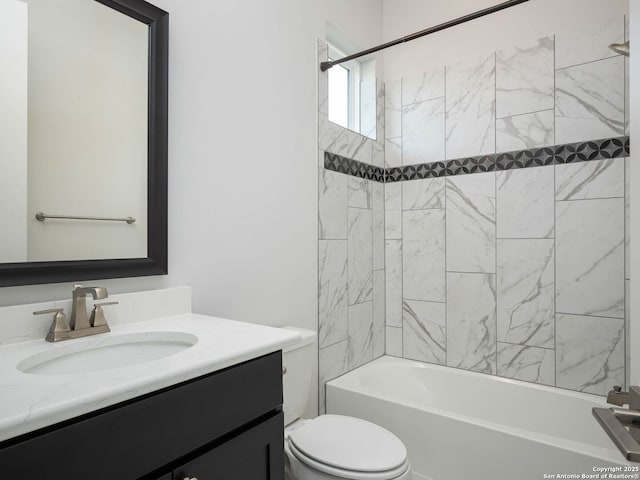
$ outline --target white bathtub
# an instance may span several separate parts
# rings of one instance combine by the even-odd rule
[[[593,417],[590,408],[606,405],[601,397],[584,394],[471,372],[385,356],[327,383],[327,412],[355,416],[372,421],[392,431],[406,444],[416,479],[443,480],[540,480],[546,478],[561,478],[557,474],[578,474],[577,478],[591,478],[585,475],[601,473],[605,467],[621,467],[621,472],[635,474],[639,464],[627,463]]]

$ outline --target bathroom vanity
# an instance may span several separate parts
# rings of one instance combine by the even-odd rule
[[[281,354],[277,352],[187,382],[21,436],[0,445],[0,477],[17,480],[52,479],[178,479],[193,478],[281,480],[283,469],[283,429],[281,368]]]
[[[146,310],[140,306],[160,296],[189,296],[188,289],[170,289],[163,291],[143,293],[144,301],[131,294],[109,297],[120,301],[120,321],[115,314],[111,333],[54,343],[37,340],[0,344],[0,477],[15,480],[91,479],[144,480],[224,479],[279,480],[283,478],[282,348],[297,342],[300,334],[291,331],[189,313],[129,323],[122,318]],[[182,345],[178,350],[158,356],[152,353],[174,344]],[[0,321],[6,320],[6,309],[0,309]],[[20,316],[15,307],[10,307],[9,315]],[[42,304],[22,308],[42,308]]]

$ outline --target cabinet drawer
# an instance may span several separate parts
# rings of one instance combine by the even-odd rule
[[[280,413],[232,439],[187,463],[174,471],[173,480],[183,480],[187,478],[225,480],[283,480],[284,474],[284,452],[283,448],[284,426],[284,414]]]
[[[282,408],[281,352],[277,352],[241,364],[87,416],[6,442],[0,446],[0,477],[14,480],[63,479],[122,480],[135,479],[158,469],[202,446],[276,409]]]

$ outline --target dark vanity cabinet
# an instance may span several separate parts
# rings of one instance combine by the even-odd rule
[[[0,443],[0,478],[16,480],[182,480],[186,479],[213,480],[283,480],[284,472],[281,353],[276,352],[190,381]]]

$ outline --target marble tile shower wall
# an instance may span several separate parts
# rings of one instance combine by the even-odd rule
[[[581,162],[385,183],[385,264],[386,354],[601,395],[615,385],[625,385],[625,319],[629,319],[624,297],[629,285],[628,263],[628,181],[629,158],[616,158]],[[606,48],[610,43],[624,41],[625,19],[617,17],[590,33],[565,33],[545,37],[480,58],[432,69],[419,76],[386,83],[385,164],[386,168],[626,135],[625,59]]]
[[[382,84],[376,86],[376,107],[368,105],[368,111],[375,112],[375,129],[380,142],[341,127],[328,121],[327,74],[319,71],[318,84],[319,125],[318,246],[318,287],[319,404],[320,414],[325,412],[325,382],[385,354],[384,262],[384,186],[381,182],[324,169],[324,152],[329,152],[370,165],[384,167],[384,88]],[[318,61],[327,60],[327,45],[319,41]],[[370,136],[373,132],[372,120],[365,125]]]

